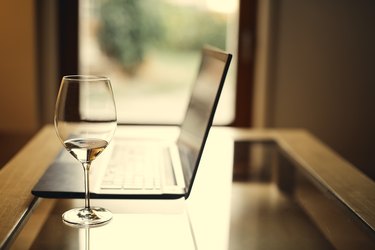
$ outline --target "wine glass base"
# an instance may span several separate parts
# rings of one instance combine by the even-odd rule
[[[112,218],[112,213],[109,211],[103,208],[97,207],[92,207],[88,209],[86,208],[75,208],[67,211],[62,215],[62,219],[64,223],[70,226],[79,227],[96,227],[104,225],[108,223]]]

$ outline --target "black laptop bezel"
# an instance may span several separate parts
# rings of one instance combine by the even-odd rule
[[[191,193],[200,162],[210,130],[212,126],[216,111],[222,91],[232,58],[232,55],[216,48],[209,46],[205,46],[202,50],[202,58],[200,68],[204,62],[203,60],[206,55],[221,61],[224,63],[224,67],[215,97],[210,114],[204,133],[203,139],[196,157],[195,164],[191,168],[193,169],[191,178],[189,183],[185,183],[186,186],[185,191],[185,199],[188,199]],[[182,142],[177,141],[177,145],[180,150],[181,146],[182,145],[178,145]],[[184,153],[180,151],[180,157]],[[187,144],[183,146],[188,146]]]

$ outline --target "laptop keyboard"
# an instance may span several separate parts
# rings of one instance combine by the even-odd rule
[[[109,164],[105,172],[101,185],[101,189],[132,189],[136,190],[145,189],[151,190],[156,189],[160,189],[161,184],[160,171],[159,169],[164,156],[163,149],[149,146],[135,145],[128,146],[121,144],[118,145],[115,145],[113,153]],[[168,151],[166,147],[164,151]]]

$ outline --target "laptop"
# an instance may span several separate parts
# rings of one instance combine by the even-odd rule
[[[95,176],[90,176],[90,193],[90,198],[109,199],[169,199],[188,198],[191,192],[200,161],[209,132],[231,60],[232,55],[213,47],[203,47],[201,55],[201,62],[195,82],[193,86],[187,110],[184,118],[178,129],[178,136],[173,142],[122,137],[116,134],[109,147],[95,161],[92,170],[96,169],[101,171],[95,171]],[[84,198],[83,175],[82,167],[72,167],[72,164],[80,164],[63,149],[32,190],[33,195],[46,198]],[[152,169],[146,169],[146,173],[155,175],[156,179],[150,180],[150,176],[144,177],[139,174],[132,178],[133,184],[121,184],[125,179],[129,179],[129,173],[139,171],[128,169],[140,165],[135,159],[146,163]],[[121,175],[114,171],[120,169]],[[112,166],[115,170],[106,170]],[[130,158],[133,162],[125,163]]]

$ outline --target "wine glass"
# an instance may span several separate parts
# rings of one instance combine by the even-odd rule
[[[89,173],[92,161],[107,147],[113,136],[117,125],[117,119],[116,110],[113,93],[110,81],[107,77],[84,75],[72,75],[63,77],[57,98],[55,110],[54,123],[57,134],[67,151],[79,161],[83,167],[84,173],[85,207],[81,208],[75,208],[65,212],[62,216],[63,221],[69,225],[81,227],[94,226],[98,226],[106,223],[110,221],[112,217],[112,213],[104,208],[90,206]]]

